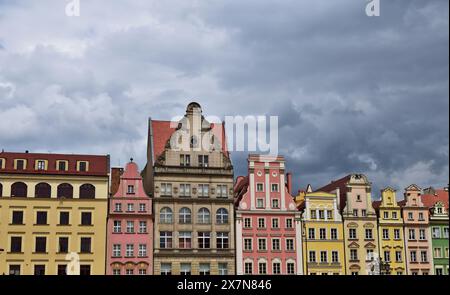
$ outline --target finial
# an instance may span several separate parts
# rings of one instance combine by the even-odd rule
[[[130,160],[132,163],[134,159],[132,158],[130,158]]]

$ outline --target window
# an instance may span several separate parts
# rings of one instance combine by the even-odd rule
[[[264,228],[266,227],[265,218],[258,218],[258,228]]]
[[[134,221],[126,221],[126,232],[129,233],[134,233]]]
[[[21,182],[17,182],[11,185],[11,197],[27,197],[27,186],[25,183]]]
[[[46,253],[46,244],[47,238],[45,237],[36,237],[35,240],[35,253]]]
[[[399,240],[400,238],[400,230],[398,229],[394,229],[394,238],[395,240]]]
[[[191,264],[189,263],[181,263],[180,266],[180,274],[183,275],[191,275]]]
[[[410,251],[410,258],[411,262],[417,262],[417,255],[416,251]]]
[[[180,155],[180,166],[185,166],[187,167],[191,165],[190,156],[190,155],[189,155],[184,154]]]
[[[281,274],[281,264],[278,262],[273,262],[272,267],[272,274]]]
[[[320,254],[320,262],[323,263],[327,263],[328,261],[327,256],[327,252],[325,251],[321,251]]]
[[[449,227],[444,227],[443,230],[443,238],[448,239],[449,237]]]
[[[397,212],[392,212],[392,217],[393,219],[397,219]]]
[[[253,270],[253,263],[251,262],[245,262],[244,267],[244,272],[247,276],[248,275],[252,274]]]
[[[280,248],[280,239],[276,238],[275,238],[273,239],[272,240],[272,250],[274,251],[278,251],[282,250]]]
[[[171,263],[161,263],[161,275],[171,275],[172,273],[172,267]]]
[[[134,255],[134,245],[132,244],[127,244],[126,247],[125,256],[128,257],[133,257]]]
[[[128,203],[127,206],[127,212],[134,212],[134,204],[132,203]]]
[[[370,240],[374,239],[373,238],[373,233],[372,229],[365,229],[365,239]]]
[[[49,184],[45,183],[40,183],[35,186],[35,198],[50,198],[51,196],[51,187]]]
[[[21,253],[22,251],[22,237],[12,236],[10,242],[10,252],[13,253]]]
[[[127,188],[127,194],[135,194],[135,186],[133,185],[128,185]]]
[[[389,217],[389,212],[384,212],[383,216],[384,214],[384,219],[388,219]]]
[[[326,229],[324,228],[320,228],[319,231],[319,238],[322,240],[326,240]]]
[[[402,251],[397,251],[395,252],[396,262],[402,262]]]
[[[145,244],[139,244],[138,253],[138,257],[147,257],[147,245]]]
[[[128,275],[134,275],[134,270],[132,269],[126,269],[125,274]]]
[[[210,240],[211,236],[210,232],[198,232],[198,245],[200,249],[209,249],[210,247]]]
[[[4,196],[3,195],[3,186],[0,182],[0,197]],[[1,170],[1,165],[0,168]]]
[[[227,198],[227,186],[225,185],[218,185],[217,188],[217,197],[222,198]]]
[[[267,274],[267,263],[265,262],[259,262],[258,264],[258,268],[259,274]]]
[[[424,215],[421,211],[419,214],[419,219],[418,217],[419,221],[424,221],[425,219],[424,220]]]
[[[366,252],[366,259],[369,261],[373,261],[374,259],[374,250],[372,249],[367,249]]]
[[[353,216],[356,217],[358,216],[358,209],[353,209]]]
[[[210,264],[208,263],[200,263],[199,266],[199,275],[210,275]]]
[[[190,197],[191,195],[191,185],[189,184],[180,184],[180,190],[179,195],[182,197]]]
[[[172,232],[165,231],[161,231],[163,232],[160,232],[160,248],[163,249],[168,249],[172,248]]]
[[[286,228],[290,228],[289,229],[293,228],[293,220],[291,218],[287,218],[289,219],[286,219]]]
[[[67,170],[67,166],[66,161],[58,161],[57,164],[57,169],[60,171],[65,171]]]
[[[408,214],[408,220],[412,221],[413,219],[413,214],[414,213],[410,212]]]
[[[361,215],[362,217],[366,217],[367,215],[367,210],[363,209],[361,211]]]
[[[333,212],[334,211],[330,210],[325,211],[327,212],[327,218],[328,220],[332,220],[333,218]]]
[[[355,228],[350,228],[349,231],[349,239],[357,239],[357,233]]]
[[[225,232],[218,232],[217,235],[216,240],[217,248],[220,249],[228,249],[229,247],[229,234]]]
[[[275,184],[271,184],[271,192],[278,192],[279,191],[278,184],[274,183]]]
[[[80,186],[79,198],[82,199],[95,199],[95,188],[93,185],[89,184],[82,184],[84,185]]]
[[[199,155],[198,157],[198,161],[199,167],[208,167],[209,165],[209,156],[207,155]]]
[[[69,212],[60,212],[59,219],[59,225],[69,225],[70,221],[70,216]]]
[[[12,224],[15,225],[22,225],[23,223],[23,211],[13,211],[12,214]]]
[[[442,248],[434,248],[434,258],[442,258]]]
[[[294,239],[286,239],[286,250],[289,251],[294,251]]]
[[[172,211],[169,207],[165,207],[160,210],[160,223],[167,224],[171,224],[173,221],[173,216]]]
[[[146,212],[147,211],[146,208],[146,204],[144,203],[140,203],[139,206],[139,212]]]
[[[20,160],[16,160],[16,170],[24,170],[26,165],[25,164],[25,160],[24,160],[18,159]]]
[[[382,238],[386,240],[387,239],[389,239],[389,229],[382,229]]]
[[[247,251],[251,251],[253,249],[252,244],[252,239],[248,238],[245,238],[244,241],[244,250]]]
[[[161,183],[161,191],[160,195],[163,196],[172,196],[172,184],[168,183]]]
[[[46,162],[43,160],[40,160],[36,161],[36,166],[37,170],[45,170],[46,166]]]
[[[199,184],[198,187],[198,196],[201,197],[209,197],[209,185],[207,184]]]
[[[121,233],[121,221],[119,220],[114,220],[113,223],[113,233]]]
[[[58,253],[68,253],[69,248],[68,250],[69,241],[68,237],[59,237],[58,242]]]
[[[309,251],[309,262],[314,263],[316,262],[316,252],[314,251]]]
[[[139,233],[147,233],[147,221],[139,221]]]
[[[415,234],[415,230],[413,229],[409,229],[409,240],[414,240],[416,239]]]
[[[117,212],[122,212],[122,204],[120,203],[115,203],[115,207],[114,211]]]
[[[264,208],[264,199],[260,198],[259,198],[255,201],[257,201],[256,206],[256,207],[260,209],[263,208]]]
[[[257,183],[256,186],[256,191],[258,192],[262,192],[264,191],[264,187],[263,183]]]
[[[180,232],[179,235],[179,247],[182,249],[191,249],[192,247],[192,233],[190,232]]]
[[[443,269],[441,268],[436,268],[435,270],[435,274],[438,275],[443,275]]]
[[[86,172],[87,170],[87,162],[81,161],[79,162],[78,163],[78,169],[79,167],[78,171],[82,172]]]
[[[89,265],[80,265],[80,275],[83,276],[90,275],[91,273],[91,266]]]
[[[216,213],[216,223],[219,224],[228,224],[229,220],[228,219],[228,213],[227,209],[223,208],[219,208]]]
[[[4,159],[0,158],[0,169],[4,169],[4,161],[5,163]]]
[[[267,251],[267,247],[266,240],[265,238],[259,238],[258,241],[258,251]]]
[[[319,219],[323,219],[321,220],[325,219],[325,217],[324,210],[320,210],[318,211],[319,213]]]
[[[279,200],[277,199],[272,199],[272,208],[276,208],[275,209],[279,208]]]
[[[338,239],[337,234],[337,230],[336,228],[332,228],[331,231],[331,238],[332,240],[336,240]]]
[[[385,262],[389,262],[391,261],[390,258],[390,251],[384,251],[384,260]]]
[[[427,251],[421,251],[421,262],[425,263],[428,262],[428,258]]]
[[[92,225],[92,213],[90,212],[82,212],[81,215],[81,225],[87,226],[88,225]]]
[[[210,212],[207,208],[200,208],[198,212],[198,223],[203,224],[207,224],[211,223]]]
[[[251,228],[251,218],[245,218],[244,221],[244,228]]]
[[[115,257],[121,257],[121,245],[119,244],[113,244],[112,256]]]
[[[82,237],[81,239],[81,243],[80,252],[83,253],[91,253],[91,238],[87,237]]]
[[[361,195],[358,194],[357,197],[357,201],[360,202],[361,202]]]
[[[357,249],[350,249],[350,260],[353,261],[358,261],[358,254]]]
[[[287,266],[287,274],[291,275],[295,274],[295,264],[293,262],[289,262],[285,265]]]
[[[61,276],[63,275],[67,275],[67,265],[63,264],[59,264],[57,267],[57,275]]]
[[[338,251],[332,251],[332,263],[339,263],[339,256]]]
[[[57,198],[61,198],[72,199],[73,197],[73,186],[67,183],[63,183],[63,184],[58,185],[57,190]]]
[[[45,275],[45,265],[34,265],[34,275]]]
[[[433,227],[432,230],[432,237],[435,238],[440,238],[441,236],[441,232],[439,227]]]
[[[121,275],[121,270],[119,269],[113,269],[112,274],[115,275]]]
[[[191,219],[191,210],[189,208],[185,207],[184,207],[180,209],[179,214],[179,223],[184,224],[191,224],[192,220]]]
[[[308,239],[314,240],[315,238],[315,229],[313,228],[309,228],[308,231]]]
[[[419,229],[419,240],[426,240],[426,234],[425,229]]]
[[[38,211],[36,214],[36,225],[47,225],[47,212],[43,211]]]
[[[273,218],[272,221],[272,228],[274,229],[278,229],[279,227],[279,219],[277,218]]]

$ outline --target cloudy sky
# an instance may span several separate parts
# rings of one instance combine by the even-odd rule
[[[287,159],[288,168],[294,173],[295,189],[310,183],[317,187],[352,172],[366,173],[374,185],[376,196],[379,188],[390,185],[402,191],[410,182],[423,186],[446,186],[449,178],[449,28],[449,0],[381,0],[380,17],[368,17],[365,13],[366,0],[263,0],[185,0],[181,1],[119,0],[80,0],[80,17],[68,17],[65,12],[67,0],[0,0],[0,150],[21,151],[111,154],[113,165],[123,164],[132,156],[142,166],[145,161],[147,118],[168,119],[184,113],[187,102],[194,100],[201,104],[205,115],[279,115],[279,150]],[[233,153],[233,160],[237,175],[246,173],[246,153]]]

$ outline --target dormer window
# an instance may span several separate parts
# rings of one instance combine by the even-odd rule
[[[127,194],[135,194],[135,189],[134,185],[128,185],[127,190]]]
[[[6,163],[5,159],[1,158],[0,159],[0,169],[5,169],[5,161]]]
[[[443,212],[442,207],[437,207],[436,210],[437,214],[443,214]]]
[[[88,162],[84,161],[79,161],[78,164],[78,169],[76,169],[80,172],[87,172],[88,170]]]
[[[46,162],[43,160],[37,160],[36,163],[36,170],[46,170]]]
[[[15,166],[16,170],[25,170],[26,168],[26,161],[22,159],[19,159],[15,160]]]
[[[56,167],[58,171],[67,171],[68,166],[67,161],[59,160],[61,161],[57,161],[57,167]]]
[[[209,165],[209,156],[207,155],[199,155],[198,158],[198,163],[199,167],[208,167]]]

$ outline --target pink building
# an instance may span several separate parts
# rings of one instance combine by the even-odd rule
[[[405,189],[405,200],[398,203],[403,207],[404,236],[405,240],[408,275],[429,275],[433,274],[433,260],[431,256],[431,234],[429,224],[429,209],[423,204],[421,194],[421,188],[416,185],[412,184]]]
[[[302,243],[300,213],[297,209],[291,193],[291,178],[289,173],[285,179],[285,162],[283,157],[279,156],[275,159],[264,156],[250,155],[248,159],[249,168],[247,177],[241,176],[237,178],[235,186],[236,226],[236,271],[238,275],[247,274],[302,274]]]
[[[124,274],[129,275],[151,275],[153,271],[153,233],[152,210],[152,201],[146,194],[143,189],[142,180],[137,165],[132,161],[126,165],[125,170],[116,168],[113,168],[112,174],[111,197],[109,201],[109,209],[107,231],[107,275],[120,275]]]

